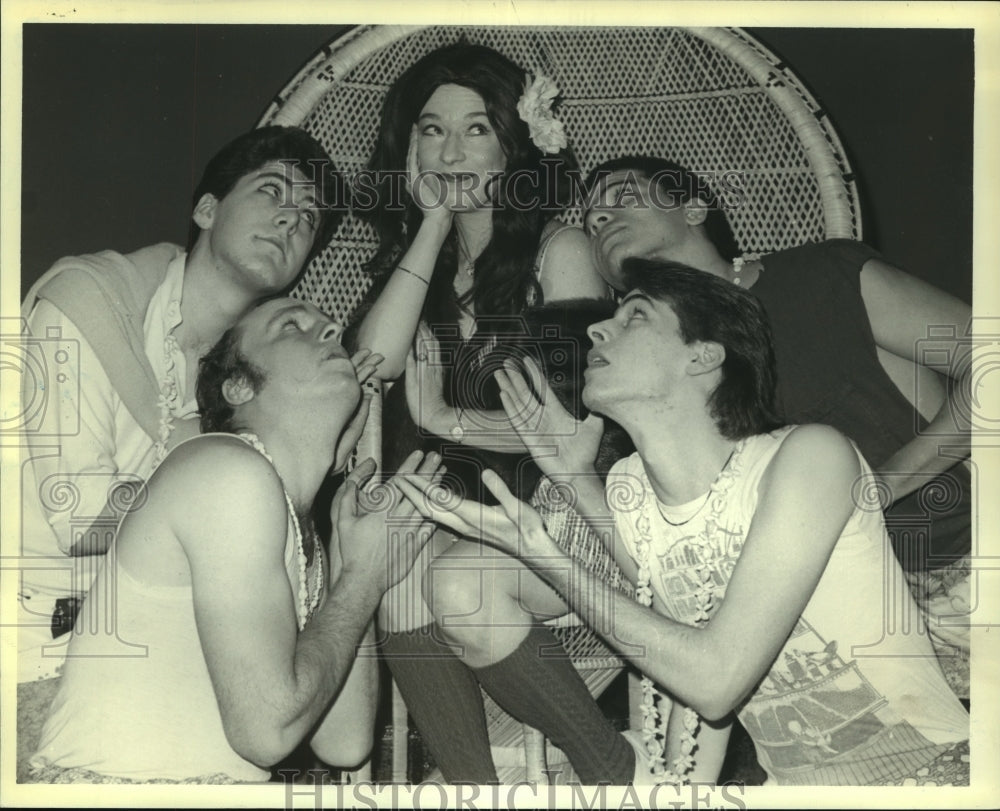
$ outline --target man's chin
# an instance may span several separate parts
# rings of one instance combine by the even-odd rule
[[[358,381],[353,366],[346,360],[342,369],[340,364],[329,372],[329,376],[331,395],[340,404],[349,405],[355,409],[361,398],[361,385]]]
[[[622,266],[623,262],[630,257],[617,251],[613,251],[606,256],[600,255],[596,257],[596,266],[599,274],[606,283],[619,292],[625,292],[626,288]]]

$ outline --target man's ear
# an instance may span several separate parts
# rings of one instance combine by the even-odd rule
[[[192,218],[201,230],[208,230],[213,226],[215,212],[219,201],[212,193],[205,193],[198,201],[192,213]]]
[[[696,197],[684,203],[685,217],[685,222],[691,226],[700,225],[704,223],[707,217],[708,209],[708,204],[700,198]]]
[[[230,378],[223,382],[222,387],[222,394],[226,401],[233,407],[244,404],[252,400],[255,395],[253,388],[243,377]]]
[[[704,342],[700,341],[690,345],[694,355],[687,369],[689,375],[699,375],[708,373],[720,368],[726,357],[725,347],[720,343],[708,341]]]

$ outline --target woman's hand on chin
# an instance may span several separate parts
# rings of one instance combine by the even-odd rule
[[[405,388],[408,407],[414,423],[420,428],[440,436],[447,436],[450,429],[457,421],[454,409],[447,405],[444,398],[444,369],[441,364],[439,344],[433,333],[422,321],[418,326],[414,342],[406,360]]]

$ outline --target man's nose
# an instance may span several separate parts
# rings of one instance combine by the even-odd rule
[[[605,225],[612,220],[612,214],[608,211],[603,210],[601,211],[593,211],[588,214],[586,220],[588,234],[595,237]]]
[[[334,321],[331,321],[326,323],[321,332],[321,339],[323,342],[333,340],[339,342],[344,332],[344,326]]]
[[[610,331],[613,324],[612,319],[608,319],[591,325],[587,328],[587,334],[595,346],[609,339],[610,335]]]
[[[290,234],[295,232],[299,223],[301,213],[298,207],[291,206],[279,208],[274,220],[280,227],[284,227]]]

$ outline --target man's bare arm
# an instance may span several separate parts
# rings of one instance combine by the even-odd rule
[[[360,465],[336,497],[342,519],[338,531],[351,533],[350,543],[341,545],[344,565],[338,578],[328,586],[326,601],[301,633],[297,631],[296,608],[284,561],[288,513],[277,474],[258,453],[237,440],[217,438],[208,454],[200,444],[197,454],[181,449],[177,459],[180,513],[175,529],[190,562],[197,624],[227,738],[237,753],[265,767],[286,756],[309,732],[343,686],[354,663],[357,646],[388,583],[385,560],[389,544],[382,515],[362,515],[357,506],[358,484],[372,469]],[[417,522],[412,534],[423,538],[428,530]]]
[[[707,719],[723,719],[749,693],[767,671],[812,594],[852,510],[851,488],[860,470],[856,454],[847,439],[826,426],[802,426],[784,441],[762,482],[759,505],[721,607],[704,626],[684,625],[637,603],[613,589],[567,555],[547,535],[538,513],[515,498],[494,473],[486,472],[483,478],[502,506],[487,507],[467,501],[438,508],[443,499],[433,496],[418,502],[427,515],[470,536],[476,535],[523,560],[554,587],[572,608],[594,629],[614,628],[602,637],[652,678]],[[404,492],[415,494],[422,484],[411,476],[403,485]],[[823,469],[816,468],[815,459],[824,459]]]

